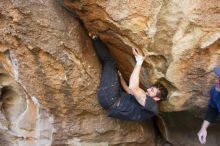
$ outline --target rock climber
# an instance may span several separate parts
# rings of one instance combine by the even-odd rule
[[[92,37],[93,44],[95,48],[97,55],[101,61],[102,67],[102,71],[101,75],[100,84],[97,93],[97,97],[100,104],[104,109],[108,110],[108,116],[125,120],[136,121],[143,121],[152,117],[158,113],[158,107],[157,102],[166,98],[168,93],[167,89],[160,83],[158,83],[153,86],[149,88],[145,91],[139,87],[139,76],[141,68],[143,62],[146,57],[144,57],[139,53],[137,49],[132,49],[136,60],[136,64],[130,77],[129,87],[121,74],[118,70],[116,62],[112,57],[106,45],[102,42],[100,38],[90,33],[89,35]]]
[[[204,120],[201,126],[201,128],[199,132],[197,133],[198,137],[199,140],[201,144],[205,144],[206,143],[207,131],[208,126],[209,128],[210,123],[214,122],[217,118],[220,112],[220,67],[216,67],[215,69],[214,67],[214,72],[215,72],[217,76],[215,84],[211,87],[210,92],[210,98],[208,104],[208,109],[204,118]]]

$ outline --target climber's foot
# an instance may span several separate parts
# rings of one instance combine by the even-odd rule
[[[89,37],[91,37],[92,39],[96,39],[98,36],[92,32],[90,32],[88,33]]]

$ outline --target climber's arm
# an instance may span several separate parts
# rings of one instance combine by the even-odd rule
[[[141,65],[136,64],[134,69],[131,75],[129,82],[129,88],[132,92],[136,99],[139,103],[140,104],[143,106],[145,106],[146,94],[143,89],[142,90],[139,86],[139,76],[141,68]]]
[[[140,104],[143,106],[145,106],[146,96],[146,92],[145,94],[144,90],[139,87],[139,78],[142,65],[143,61],[146,58],[144,57],[143,56],[139,54],[137,50],[133,48],[133,51],[132,49],[134,56],[135,54],[136,64],[132,73],[130,77],[129,83],[129,87],[131,90],[136,99],[139,103]]]
[[[129,88],[121,73],[118,71],[119,79],[120,77],[120,82],[122,86],[123,89],[129,94],[133,94],[131,90],[130,88],[129,90]]]

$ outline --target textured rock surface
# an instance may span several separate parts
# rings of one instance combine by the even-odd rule
[[[0,74],[1,98],[0,102],[1,106],[0,117],[1,118],[0,122],[1,138],[0,145],[4,146],[9,145],[21,145],[25,146],[34,145],[50,145],[52,142],[53,125],[52,127],[53,117],[44,109],[40,108],[37,100],[34,96],[32,97],[26,92],[24,88],[17,83],[16,82],[5,69],[4,65],[7,64],[1,64],[0,70]],[[1,53],[1,60],[8,63],[8,58],[3,58],[3,56]]]
[[[101,109],[96,100],[96,90],[99,82],[100,66],[94,51],[90,40],[77,19],[73,15],[63,8],[61,1],[47,0],[28,1],[24,0],[15,0],[11,1],[0,1],[0,59],[1,63],[0,74],[1,98],[0,127],[0,145],[9,145],[29,146],[34,145],[46,146],[50,145],[91,146],[105,146],[109,145],[132,146],[132,145],[141,146],[145,145],[154,146],[154,130],[151,122],[143,123],[121,121],[106,117],[105,111]]]
[[[98,0],[78,1],[64,0],[66,5],[71,9],[75,11],[84,22],[85,26],[91,31],[97,33],[108,45],[119,62],[122,71],[128,78],[132,68],[133,62],[131,58],[131,47],[137,47],[145,54],[149,55],[142,73],[142,83],[146,86],[150,82],[160,81],[166,85],[169,90],[169,101],[162,103],[161,110],[166,111],[179,111],[191,108],[195,106],[204,107],[207,101],[207,95],[210,85],[213,81],[214,75],[212,72],[213,67],[220,65],[220,48],[219,44],[220,30],[220,0],[186,0],[182,1],[174,0],[165,1],[159,0],[124,0],[120,1],[114,0]]]
[[[0,1],[0,87],[1,91],[0,104],[0,145],[10,146],[15,145],[25,146],[36,145],[44,146],[49,145],[92,146],[106,146],[110,145],[131,146],[156,146],[153,125],[150,121],[143,123],[121,121],[106,117],[106,112],[99,107],[95,96],[97,87],[99,82],[100,66],[92,46],[91,42],[82,26],[70,10],[75,11],[82,21],[87,29],[98,34],[109,47],[111,52],[117,60],[124,76],[128,79],[134,64],[134,60],[130,48],[135,46],[150,57],[146,60],[142,71],[141,82],[144,87],[156,81],[162,82],[169,89],[169,99],[161,104],[161,110],[169,112],[185,110],[196,107],[204,107],[207,103],[208,90],[214,79],[213,67],[220,66],[220,0],[186,0],[182,1],[172,0],[167,1],[157,0],[123,0],[119,1],[113,0],[63,0],[69,11],[64,8],[61,0],[39,0],[35,1],[13,0],[9,1]],[[160,127],[167,140],[175,145],[199,145],[195,135],[201,123],[201,113],[176,112],[162,114],[165,125]],[[214,125],[209,132],[208,146],[217,146],[219,142],[217,138],[219,125]]]

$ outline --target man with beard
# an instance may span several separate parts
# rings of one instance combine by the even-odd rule
[[[165,100],[168,93],[166,88],[162,84],[158,83],[152,86],[145,91],[139,87],[139,81],[140,71],[145,58],[137,49],[133,48],[132,50],[136,60],[136,64],[130,77],[129,84],[128,86],[121,74],[118,70],[117,63],[111,55],[106,45],[102,42],[100,38],[90,33],[89,35],[92,39],[96,52],[101,62],[102,66],[102,70],[99,88],[97,92],[97,97],[100,104],[104,109],[108,110],[108,116],[111,117],[118,118],[123,120],[138,121],[143,121],[152,117],[158,114],[158,107],[157,102],[161,100]]]
[[[210,97],[208,105],[208,109],[206,114],[202,125],[200,130],[197,135],[198,135],[199,140],[201,144],[205,144],[206,143],[207,131],[208,126],[209,128],[210,123],[215,121],[217,118],[220,112],[220,67],[217,67],[213,69],[218,77],[216,80],[216,84],[211,87],[210,93]]]

